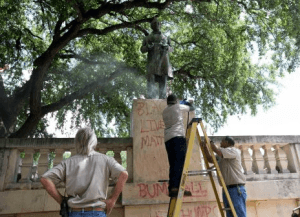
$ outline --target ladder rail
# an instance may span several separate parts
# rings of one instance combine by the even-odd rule
[[[173,200],[176,200],[175,204],[174,201],[173,202],[171,205],[176,206],[172,208],[174,209],[169,208],[168,216],[171,217],[178,217],[181,209],[183,200],[183,196],[185,188],[186,181],[188,174],[188,170],[192,154],[192,150],[194,145],[194,139],[189,139],[188,142],[186,155],[183,169],[180,184],[177,198],[174,198]],[[188,134],[188,138],[195,138],[196,134],[196,130],[197,122],[193,123],[191,128],[189,128],[187,134]],[[171,202],[172,200],[172,198],[171,197]]]
[[[215,194],[218,206],[220,212],[222,217],[225,217],[225,215],[223,211],[223,208],[221,203],[220,198],[218,194],[216,185],[212,175],[212,173],[209,174],[209,175],[211,183],[213,188],[214,194]],[[198,129],[198,133],[197,135],[199,143],[203,156],[205,163],[206,168],[209,168],[209,164],[203,148],[201,145],[201,139],[200,134],[198,128],[197,131]]]

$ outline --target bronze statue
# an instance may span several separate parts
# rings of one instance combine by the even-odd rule
[[[173,74],[171,66],[169,59],[168,53],[172,51],[170,44],[170,39],[164,35],[160,31],[160,22],[155,17],[151,23],[151,27],[153,31],[152,33],[144,38],[141,50],[142,53],[148,52],[147,73],[147,98],[151,99],[156,97],[155,88],[155,82],[159,82],[159,98],[162,99],[166,98],[166,87],[167,79],[173,79]]]

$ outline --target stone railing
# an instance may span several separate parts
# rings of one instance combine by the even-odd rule
[[[39,181],[41,175],[49,169],[50,162],[49,153],[55,154],[53,161],[53,167],[63,160],[63,156],[65,152],[70,152],[72,157],[75,153],[74,139],[64,138],[65,139],[54,138],[52,139],[0,139],[0,146],[2,157],[0,164],[0,191],[15,189],[38,189],[42,188],[41,184]],[[96,146],[96,151],[105,154],[109,151],[114,151],[114,157],[121,165],[122,161],[121,156],[121,151],[126,151],[126,155],[127,170],[129,175],[128,182],[132,181],[133,171],[132,172],[133,162],[132,138],[99,138],[97,148]],[[40,155],[36,165],[34,163],[34,153],[40,153]],[[19,156],[23,153],[23,159]]]
[[[287,179],[300,178],[300,136],[238,136],[232,138],[236,141],[235,147],[241,149],[242,164],[244,171],[248,181],[260,180],[281,179]],[[211,137],[217,145],[220,145],[221,139],[224,137]]]

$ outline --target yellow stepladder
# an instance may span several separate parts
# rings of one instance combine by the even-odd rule
[[[221,215],[223,217],[225,217],[224,211],[231,210],[234,217],[237,217],[237,215],[222,175],[217,161],[213,151],[209,142],[209,139],[207,135],[201,118],[193,118],[188,127],[187,136],[186,134],[187,142],[188,146],[182,174],[181,179],[180,185],[177,197],[171,197],[169,205],[168,213],[167,217],[179,217],[182,204],[186,181],[188,176],[195,175],[205,175],[209,174],[210,179]],[[197,127],[199,123],[203,132],[207,146],[207,147],[212,157],[214,167],[209,168],[209,163],[202,147],[200,145],[203,156],[205,163],[207,169],[198,171],[188,171],[193,148],[196,135],[200,144],[201,139],[200,134]],[[229,204],[229,208],[222,208],[221,202],[218,194],[215,182],[212,175],[212,171],[216,171],[218,177],[221,185],[223,188],[224,192]]]

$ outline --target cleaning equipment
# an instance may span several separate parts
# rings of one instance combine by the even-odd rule
[[[292,216],[290,217],[300,217],[300,206],[294,209],[293,210]],[[296,213],[297,210],[299,210],[299,214]]]
[[[180,212],[182,205],[186,181],[188,176],[201,175],[209,175],[220,212],[222,217],[226,217],[224,211],[231,210],[234,217],[238,217],[235,210],[224,180],[215,156],[212,149],[201,118],[193,118],[188,127],[188,130],[186,135],[187,141],[188,146],[182,174],[181,179],[180,185],[177,197],[171,197],[170,200],[168,212],[168,217],[179,217]],[[209,164],[203,148],[200,145],[203,156],[205,163],[207,169],[198,171],[188,171],[193,148],[196,135],[199,142],[201,142],[200,134],[197,127],[199,123],[203,132],[207,146],[207,147],[212,157],[213,162],[214,166],[209,168]],[[222,208],[221,202],[218,194],[215,182],[212,175],[212,171],[216,171],[218,177],[221,185],[222,186],[229,204],[229,208]]]

